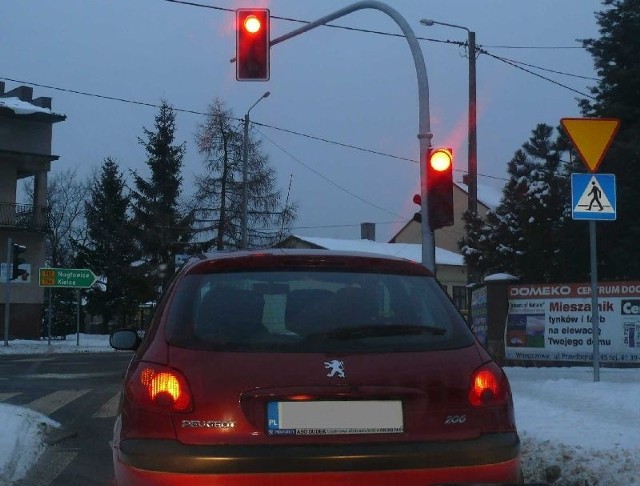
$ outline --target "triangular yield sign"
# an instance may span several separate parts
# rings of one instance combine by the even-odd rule
[[[617,131],[621,121],[617,119],[593,118],[563,118],[560,121],[581,157],[585,165],[590,172],[596,172],[606,153]]]

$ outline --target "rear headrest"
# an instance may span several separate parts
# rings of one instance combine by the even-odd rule
[[[262,321],[264,305],[264,297],[260,294],[251,290],[227,288],[211,289],[203,299],[198,310],[196,322],[196,335],[217,336],[240,336],[244,333],[263,331]]]
[[[304,335],[321,330],[323,326],[323,322],[330,318],[329,305],[334,295],[332,291],[321,289],[302,289],[300,290],[293,290],[288,294],[285,313],[285,326],[288,330]]]

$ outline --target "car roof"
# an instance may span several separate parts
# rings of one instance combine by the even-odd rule
[[[280,268],[283,264],[293,266],[321,268],[342,267],[346,270],[361,270],[393,272],[432,276],[430,271],[414,261],[403,258],[381,254],[364,252],[311,249],[270,248],[271,249],[242,250],[215,252],[198,255],[188,260],[183,269],[187,273],[200,273],[210,271],[215,271],[213,267],[220,267],[231,270],[236,269],[258,269],[263,270]]]

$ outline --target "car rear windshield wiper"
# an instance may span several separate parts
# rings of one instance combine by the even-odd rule
[[[439,327],[419,325],[389,324],[379,324],[375,325],[353,326],[316,332],[307,335],[304,340],[319,340],[323,339],[334,340],[344,340],[377,337],[407,335],[422,335],[426,334],[438,336],[446,334],[447,330]]]

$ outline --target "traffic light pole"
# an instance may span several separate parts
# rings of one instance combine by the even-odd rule
[[[401,29],[408,43],[414,62],[417,76],[418,92],[419,124],[418,128],[421,198],[422,225],[422,264],[435,274],[435,241],[429,218],[427,190],[427,173],[426,169],[427,157],[427,151],[433,136],[430,130],[429,95],[427,73],[423,55],[415,34],[406,20],[393,8],[381,2],[372,0],[366,0],[352,4],[275,39],[270,41],[270,47],[346,15],[362,9],[377,9],[391,17]]]
[[[8,238],[7,262],[5,276],[5,296],[4,319],[4,346],[8,346],[10,312],[11,292],[11,278],[10,273],[12,270],[13,247],[12,238]]]

